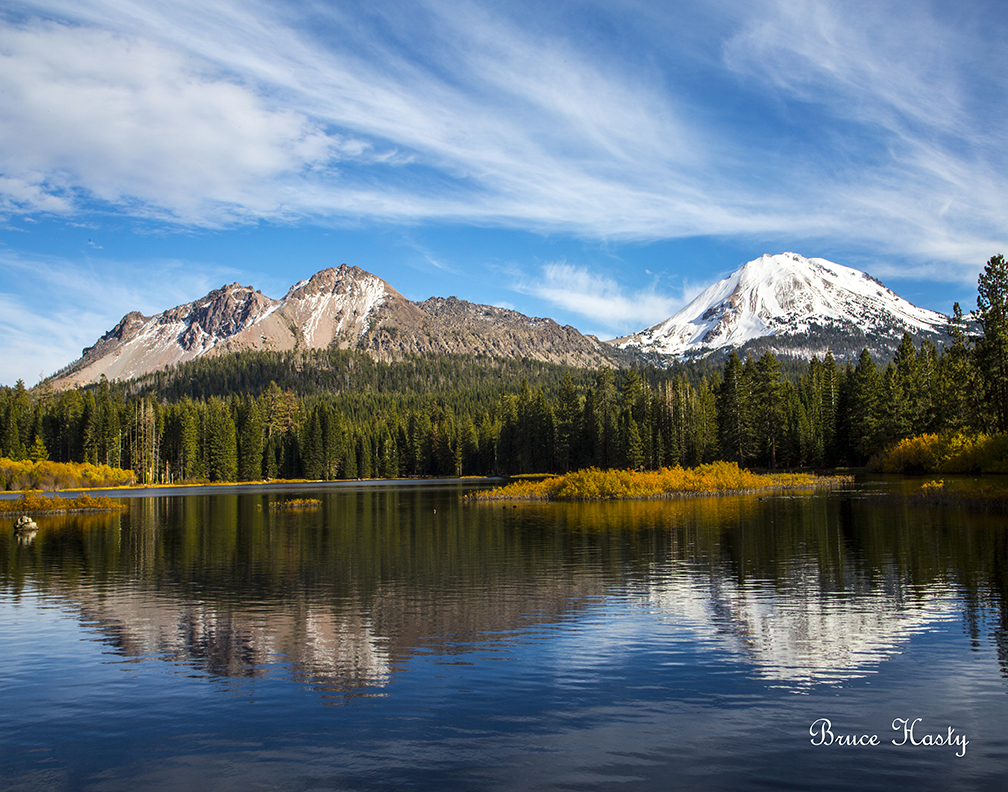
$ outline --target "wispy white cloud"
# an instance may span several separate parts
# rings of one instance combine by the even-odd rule
[[[236,81],[207,75],[185,55],[142,39],[130,39],[105,30],[49,23],[0,30],[0,89],[6,100],[0,113],[0,162],[11,183],[2,185],[8,202],[31,211],[66,211],[79,189],[112,204],[140,202],[139,210],[172,216],[184,222],[199,222],[207,207],[226,206],[231,212],[252,216],[279,212],[282,204],[263,190],[264,183],[329,160],[338,143],[322,133],[314,122],[291,110],[267,108],[260,97]]]
[[[835,142],[817,151],[815,163],[797,157],[787,163],[793,175],[824,181],[820,207],[825,210],[808,232],[876,244],[879,251],[899,252],[921,261],[918,276],[935,277],[935,261],[947,264],[937,279],[959,280],[1008,240],[1008,80],[1005,76],[1008,60],[1000,49],[983,45],[1008,33],[1008,24],[997,4],[978,3],[966,15],[956,6],[878,2],[837,2],[830,0],[769,0],[724,45],[725,62],[740,78],[778,93],[784,101],[817,108]]]
[[[700,290],[685,283],[677,296],[658,291],[656,283],[643,290],[627,290],[612,278],[563,261],[545,263],[534,277],[520,277],[514,287],[516,291],[543,299],[564,310],[584,316],[597,332],[608,331],[613,334],[642,329],[670,317]]]
[[[998,40],[997,4],[953,7],[816,0],[712,3],[689,11],[705,39],[686,41],[681,10],[646,9],[656,32],[627,43],[557,26],[530,8],[513,13],[475,3],[317,6],[213,0],[164,4],[140,0],[21,2],[0,33],[0,212],[39,211],[68,214],[95,198],[121,211],[193,225],[217,225],[263,218],[335,221],[364,218],[406,223],[445,220],[559,231],[597,238],[660,239],[713,233],[848,241],[863,248],[909,256],[925,267],[944,261],[955,278],[1008,241],[1008,82],[1005,56],[983,45]],[[732,115],[735,105],[774,117],[758,131]],[[628,4],[595,8],[615,20],[641,13]]]
[[[13,385],[20,377],[29,386],[80,356],[81,349],[95,341],[99,335],[88,336],[88,326],[96,326],[95,317],[83,311],[40,311],[26,305],[21,297],[0,292],[0,332],[4,340],[4,353],[0,358],[0,384]]]

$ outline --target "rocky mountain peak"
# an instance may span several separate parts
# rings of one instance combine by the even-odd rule
[[[303,298],[321,294],[346,294],[375,293],[380,292],[399,295],[385,280],[356,266],[349,266],[345,263],[337,267],[330,267],[319,271],[306,280],[293,285],[289,291],[286,299],[295,298]]]
[[[211,291],[206,297],[163,314],[164,324],[180,323],[186,326],[177,337],[179,345],[186,351],[191,351],[199,346],[204,349],[218,342],[229,338],[257,321],[274,307],[276,302],[250,287],[234,283]]]

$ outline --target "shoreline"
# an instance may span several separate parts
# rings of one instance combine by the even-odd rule
[[[382,487],[453,486],[471,484],[476,486],[498,484],[508,480],[504,477],[454,477],[446,478],[324,480],[279,480],[255,482],[205,482],[182,484],[167,484],[72,488],[52,491],[32,490],[0,491],[0,501],[16,500],[26,494],[48,498],[73,498],[82,494],[97,493],[110,498],[152,497],[191,494],[208,494],[212,492],[230,491],[238,494],[263,490],[288,491],[294,492],[333,488]]]

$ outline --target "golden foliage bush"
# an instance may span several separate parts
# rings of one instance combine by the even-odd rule
[[[902,440],[871,460],[868,466],[870,470],[889,473],[1008,473],[1008,435],[971,434],[963,432],[937,434],[926,434]]]
[[[0,513],[11,514],[59,512],[76,512],[105,511],[129,508],[128,504],[122,501],[113,499],[106,496],[93,497],[86,492],[74,498],[51,497],[35,492],[25,492],[20,498],[0,500]]]
[[[107,465],[93,465],[89,463],[60,463],[48,461],[16,461],[6,458],[0,458],[0,486],[4,491],[43,490],[50,491],[68,489],[97,488],[128,485],[134,482],[135,477],[133,471],[114,468]]]
[[[728,462],[715,462],[692,468],[664,468],[656,471],[606,470],[590,468],[538,481],[520,481],[492,490],[476,492],[473,497],[480,499],[574,500],[597,500],[663,497],[684,494],[716,494],[733,492],[793,488],[814,488],[849,480],[844,477],[823,478],[807,474],[756,474]]]

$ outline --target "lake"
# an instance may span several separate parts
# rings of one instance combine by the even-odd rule
[[[461,498],[475,486],[466,482],[227,489],[131,498],[124,513],[41,517],[34,541],[18,542],[7,519],[0,543],[0,787],[7,790],[272,789],[666,790],[671,789],[1001,789],[1008,775],[1008,519],[960,511],[913,508],[884,493],[900,483],[875,480],[815,496],[734,497],[576,504],[472,503]],[[321,499],[315,511],[276,510],[270,504],[294,497]]]

